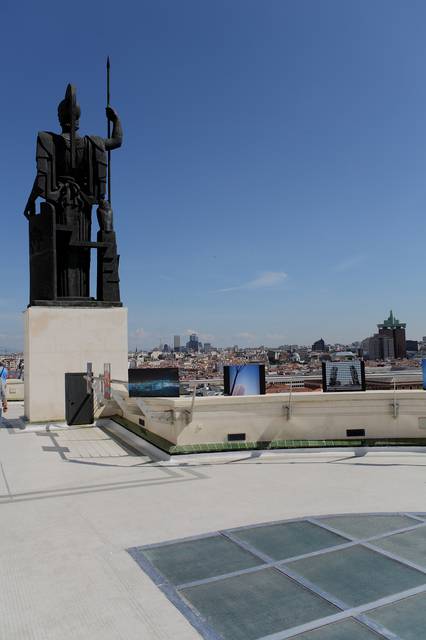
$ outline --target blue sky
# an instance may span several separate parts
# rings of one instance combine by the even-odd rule
[[[112,102],[122,117],[125,135],[124,146],[113,154],[113,202],[121,262],[122,299],[129,308],[129,346],[147,347],[196,330],[203,339],[221,345],[309,343],[322,336],[327,341],[350,341],[370,335],[391,309],[406,323],[410,339],[426,335],[425,255],[426,207],[426,3],[418,1],[368,0],[143,0],[119,3],[74,1],[71,5],[55,2],[1,2],[2,149],[0,155],[2,273],[0,295],[0,346],[22,346],[22,313],[28,298],[28,242],[26,221],[22,213],[35,173],[35,142],[37,130],[57,130],[56,109],[68,82],[76,84],[82,109],[81,132],[101,134],[106,130],[104,111],[104,62],[108,53],[112,62]]]

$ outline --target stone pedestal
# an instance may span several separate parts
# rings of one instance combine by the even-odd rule
[[[87,362],[92,362],[95,376],[103,373],[104,363],[111,363],[111,375],[112,379],[127,380],[128,366],[127,308],[69,308],[33,306],[24,311],[25,331],[25,349],[24,353],[25,375],[25,415],[30,422],[60,421],[65,419],[65,373],[85,372]]]

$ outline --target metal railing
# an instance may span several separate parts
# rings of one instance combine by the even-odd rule
[[[111,379],[111,363],[104,363],[104,373],[95,377],[93,373],[92,363],[87,363],[86,372],[87,389],[89,394],[93,392],[95,409],[104,406],[106,401],[113,399],[119,404],[120,408],[125,409],[125,403],[120,395],[112,389],[112,383],[124,384],[128,388],[128,380]],[[193,420],[197,388],[201,385],[223,381],[219,379],[189,380],[182,382],[192,388],[190,409],[182,408],[178,412],[174,409],[167,410],[170,415],[170,422],[174,423],[177,417],[176,413],[184,414],[187,425]],[[422,380],[422,371],[397,371],[390,374],[382,373],[380,377],[392,381],[393,391],[393,398],[390,404],[391,412],[394,419],[398,419],[400,407],[397,398],[397,379],[410,376]],[[305,379],[314,378],[319,376],[266,376],[267,381],[281,379],[289,384],[288,402],[282,406],[287,420],[291,420],[294,412],[294,402],[293,385]],[[148,404],[141,398],[135,398],[137,404],[143,415],[148,419],[152,419],[152,411]],[[379,377],[379,373],[374,376]]]

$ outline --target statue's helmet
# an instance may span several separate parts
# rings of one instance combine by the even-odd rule
[[[74,86],[68,83],[64,99],[58,104],[58,115],[59,121],[62,127],[71,127],[73,119],[77,129],[78,127],[78,121],[80,117],[81,111],[80,107],[77,102],[76,95],[76,90]]]

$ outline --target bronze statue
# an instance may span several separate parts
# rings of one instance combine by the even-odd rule
[[[113,227],[109,175],[108,171],[110,151],[122,145],[122,127],[116,111],[107,102],[108,138],[78,134],[81,109],[77,102],[75,87],[68,85],[65,96],[58,106],[58,114],[62,134],[40,131],[37,138],[37,174],[24,213],[29,221],[30,249],[30,305],[91,306],[121,306],[119,288],[118,263],[115,234]],[[97,294],[96,299],[90,297],[90,249],[97,249]],[[96,242],[91,241],[91,218],[93,205],[98,205],[97,214],[99,229]],[[35,202],[38,197],[44,198],[40,208],[40,214],[36,214]],[[107,183],[109,187],[106,199]]]

